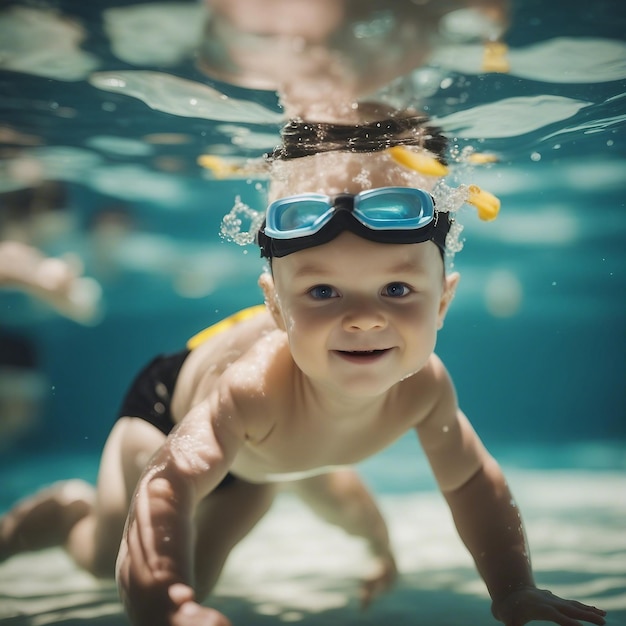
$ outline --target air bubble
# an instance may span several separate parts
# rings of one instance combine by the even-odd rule
[[[240,196],[237,196],[234,205],[229,213],[225,215],[222,221],[220,232],[222,237],[227,240],[243,246],[254,243],[256,234],[261,226],[264,216],[264,214],[251,208],[241,200]],[[244,228],[244,220],[248,223],[247,228]]]

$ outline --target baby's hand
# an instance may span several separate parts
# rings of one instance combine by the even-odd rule
[[[223,615],[215,610],[201,605],[195,602],[193,592],[191,588],[185,585],[179,584],[175,584],[170,587],[169,592],[170,599],[177,607],[174,611],[169,621],[171,626],[232,626],[231,622]]]
[[[393,556],[389,551],[387,554],[376,557],[373,570],[367,577],[363,579],[361,589],[361,608],[366,609],[375,597],[384,592],[388,591],[395,582],[398,575],[397,567]]]
[[[503,600],[493,605],[492,610],[494,617],[508,626],[522,626],[534,620],[541,620],[555,623],[564,626],[582,626],[580,620],[601,626],[605,623],[604,617],[607,612],[576,601],[562,599],[546,590],[530,587],[513,592]]]
[[[171,618],[170,623],[173,626],[232,626],[231,622],[223,615],[215,610],[198,604],[194,602],[190,602],[181,606]]]

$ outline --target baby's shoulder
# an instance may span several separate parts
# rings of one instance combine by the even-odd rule
[[[265,315],[258,315],[253,320],[241,322],[207,339],[192,349],[184,362],[177,379],[173,401],[173,405],[178,415],[183,415],[210,396],[219,388],[250,395],[256,389],[262,389],[266,386],[264,381],[270,371],[276,369],[274,362],[279,360],[283,343],[282,333],[272,326]]]
[[[432,353],[425,365],[417,372],[403,381],[414,388],[424,388],[424,390],[436,394],[440,393],[442,389],[448,389],[452,382],[451,376],[442,360],[434,353]]]
[[[284,334],[279,331],[274,331],[262,337],[224,371],[215,387],[215,391],[218,402],[227,404],[245,426],[247,439],[251,441],[262,441],[273,429],[277,420],[289,413],[294,365]]]
[[[423,368],[402,382],[400,397],[411,407],[411,411],[415,417],[416,422],[420,422],[441,407],[451,407],[456,406],[456,394],[451,376],[441,359],[433,353]]]
[[[223,378],[235,391],[250,393],[255,387],[265,394],[269,393],[273,386],[285,380],[293,366],[293,362],[286,335],[283,331],[277,329],[262,334],[235,360],[224,369]]]

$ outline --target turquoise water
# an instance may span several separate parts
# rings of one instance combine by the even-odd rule
[[[195,62],[195,41],[202,36],[197,2],[180,2],[167,10],[150,3],[57,0],[53,3],[13,2],[0,6],[0,148],[1,239],[16,231],[50,255],[72,254],[80,258],[93,290],[94,315],[87,325],[68,319],[44,303],[14,289],[0,292],[1,331],[31,347],[35,374],[23,385],[36,407],[16,423],[0,415],[0,510],[48,481],[74,476],[94,479],[99,455],[123,392],[134,372],[156,353],[178,349],[190,335],[230,313],[261,300],[256,280],[263,265],[255,252],[220,239],[220,223],[238,195],[255,209],[263,207],[264,181],[258,178],[217,179],[197,161],[207,153],[228,159],[257,158],[276,144],[283,113],[275,93],[233,86],[202,74]],[[477,183],[502,199],[499,220],[485,225],[469,210],[462,212],[464,247],[454,260],[463,279],[436,349],[454,376],[463,409],[506,469],[525,513],[541,584],[612,609],[610,624],[626,623],[626,548],[624,534],[626,480],[625,235],[626,16],[621,2],[520,2],[512,3],[507,74],[480,73],[480,47],[470,41],[436,48],[430,61],[387,92],[387,96],[420,106],[444,129],[454,147],[498,155],[495,163],[482,167],[453,166],[452,183]],[[220,600],[246,623],[274,623],[272,615],[303,623],[367,623],[390,619],[407,624],[417,601],[431,624],[488,623],[488,605],[465,556],[443,528],[447,520],[417,446],[409,436],[361,468],[391,516],[407,574],[397,594],[385,599],[370,617],[356,621],[342,581],[357,575],[349,566],[357,547],[347,546],[348,563],[335,560],[345,544],[312,521],[290,499],[280,503],[279,513],[302,532],[291,537],[299,545],[309,532],[330,546],[326,562],[305,550],[297,565],[278,561],[258,576],[305,580],[285,598],[278,583],[261,598],[242,564],[279,539],[268,523],[243,548],[226,577]],[[111,589],[95,588],[55,552],[40,560],[15,560],[0,567],[0,618],[16,624],[53,623],[89,596],[97,610],[85,623],[122,623]],[[43,217],[9,223],[8,194],[42,181],[50,183],[60,198]],[[28,607],[34,596],[61,598],[61,592],[47,582],[56,568],[67,574],[67,601]],[[42,572],[37,587],[29,575],[34,568]],[[420,531],[414,544],[408,536],[413,527]],[[335,573],[330,581],[320,582],[329,568]],[[188,36],[175,37],[177,23]],[[15,580],[29,580],[14,591]]]

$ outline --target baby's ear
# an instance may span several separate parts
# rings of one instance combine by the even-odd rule
[[[446,314],[453,299],[460,279],[460,275],[457,271],[445,277],[444,291],[441,298],[438,315],[438,329],[442,329]]]
[[[285,326],[278,301],[273,278],[269,272],[264,272],[259,278],[258,284],[262,288],[264,295],[266,307],[270,312],[278,328],[285,331]]]

